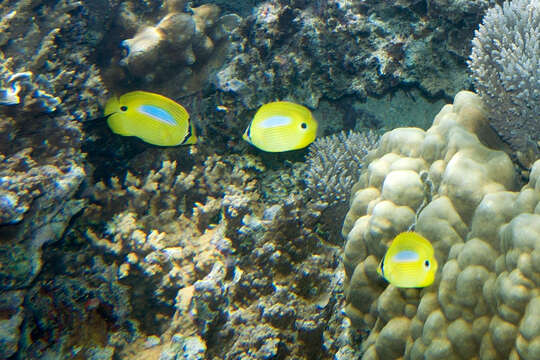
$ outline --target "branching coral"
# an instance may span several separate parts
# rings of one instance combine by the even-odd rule
[[[70,233],[70,239],[79,231],[84,233],[87,256],[108,259],[111,286],[127,287],[129,314],[123,320],[136,326],[141,332],[130,331],[131,336],[152,335],[154,347],[149,350],[138,344],[121,349],[126,340],[102,341],[97,344],[105,349],[114,348],[117,356],[143,359],[150,351],[171,357],[188,354],[194,358],[218,357],[230,360],[248,352],[258,357],[282,355],[310,358],[335,343],[333,336],[337,330],[333,322],[340,322],[341,316],[336,310],[340,297],[338,261],[339,247],[322,242],[316,230],[319,214],[310,211],[300,196],[292,196],[279,204],[264,205],[259,184],[264,167],[251,155],[215,155],[186,172],[178,172],[174,162],[164,161],[161,168],[142,177],[128,173],[123,181],[112,178],[110,184],[100,183],[86,190],[90,204],[76,221]],[[65,260],[71,263],[79,263],[84,274],[94,274],[82,256]],[[99,303],[105,306],[110,300],[98,294]],[[99,294],[90,283],[88,293]],[[131,339],[124,331],[114,335]],[[141,346],[138,357],[132,354],[137,346]],[[117,311],[114,304],[108,312]],[[89,348],[85,342],[82,352]]]
[[[517,192],[518,184],[513,164],[505,153],[485,146],[489,129],[483,106],[479,97],[469,92],[460,92],[455,96],[454,104],[445,106],[436,117],[431,128],[425,132],[419,129],[404,128],[385,133],[373,160],[359,182],[343,227],[343,233],[347,238],[344,257],[346,276],[345,290],[347,301],[346,312],[355,327],[370,332],[362,347],[363,359],[468,359],[472,357],[531,360],[540,357],[538,327],[530,327],[539,317],[531,309],[537,305],[540,274],[536,259],[539,253],[540,195],[538,185],[540,162],[536,162],[531,171],[529,183]],[[424,289],[400,289],[388,284],[377,275],[376,267],[394,236],[413,227],[432,242],[440,267],[434,284]]]
[[[224,203],[231,209],[240,205],[253,207],[257,198],[256,175],[264,169],[254,157],[233,155],[228,157],[211,156],[202,164],[198,164],[189,172],[179,173],[174,162],[164,161],[161,168],[142,177],[128,173],[123,181],[113,178],[108,186],[103,181],[84,190],[89,203],[70,229],[59,249],[52,247],[46,255],[48,259],[57,258],[42,276],[44,282],[37,282],[31,290],[33,306],[26,313],[35,315],[40,321],[27,321],[22,332],[34,334],[35,343],[24,343],[22,353],[31,358],[42,358],[46,334],[60,338],[47,350],[59,358],[74,351],[88,357],[91,352],[112,354],[134,338],[139,338],[144,334],[162,334],[175,310],[175,295],[180,289],[190,287],[211,274],[216,263],[226,263],[223,230],[216,225],[221,222]],[[66,329],[65,333],[59,334],[58,328]],[[86,325],[74,327],[80,322]]]
[[[340,243],[341,238],[339,225],[345,216],[352,186],[358,181],[367,153],[376,145],[378,138],[375,132],[369,131],[357,133],[351,131],[347,134],[344,132],[316,140],[310,147],[306,163],[305,180],[307,187],[307,194],[310,199],[308,205],[308,210],[321,216],[321,226],[319,230],[325,232],[335,242]]]
[[[317,139],[309,148],[309,153],[306,160],[307,164],[306,173],[306,183],[311,195],[314,199],[331,204],[347,201],[353,184],[357,182],[364,164],[364,159],[368,152],[376,146],[379,137],[373,132],[369,131],[362,133],[349,132],[349,133],[342,132],[338,134]]]
[[[107,187],[103,182],[97,183],[92,191],[92,200],[84,214],[90,220],[110,217],[105,227],[91,228],[85,232],[94,245],[123,259],[120,269],[123,277],[133,274],[137,276],[147,276],[155,280],[156,294],[164,301],[171,301],[161,297],[169,288],[176,288],[181,284],[192,283],[199,273],[204,273],[210,270],[215,253],[205,253],[204,247],[213,248],[208,241],[211,235],[202,236],[208,226],[219,221],[222,208],[222,197],[226,194],[232,196],[244,194],[254,189],[254,174],[262,169],[261,165],[251,157],[241,158],[235,155],[225,159],[214,155],[205,161],[204,165],[195,167],[191,172],[176,174],[176,162],[164,161],[160,171],[151,171],[143,180],[129,173],[121,184],[118,179],[112,179],[111,188]],[[193,260],[193,248],[197,248],[197,258]]]
[[[488,10],[479,29],[475,33],[469,65],[474,77],[476,87],[484,102],[489,113],[491,123],[501,136],[505,139],[516,149],[525,153],[532,152],[532,154],[524,154],[528,163],[540,154],[540,17],[540,0],[514,0],[494,7]]]

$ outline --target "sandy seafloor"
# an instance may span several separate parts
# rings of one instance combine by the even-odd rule
[[[338,360],[443,359],[540,360],[540,0],[532,0],[474,0],[273,0],[269,1],[95,0],[4,0],[0,2],[0,359],[177,359],[334,359]],[[196,145],[154,146],[137,138],[114,135],[102,115],[108,98],[137,90],[159,93],[185,106],[198,139]],[[317,139],[307,148],[280,153],[265,153],[241,139],[259,106],[279,99],[305,105],[318,122]],[[424,288],[400,289],[377,275],[377,265],[396,235],[411,229],[431,241],[439,267],[433,284]]]

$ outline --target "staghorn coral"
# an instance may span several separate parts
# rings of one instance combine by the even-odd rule
[[[456,95],[453,105],[446,105],[436,117],[430,129],[402,128],[386,133],[382,138],[373,160],[363,174],[354,194],[343,228],[347,241],[344,252],[346,312],[354,326],[369,335],[362,345],[362,359],[467,359],[472,358],[537,359],[540,355],[537,346],[540,336],[537,325],[539,315],[531,309],[537,306],[540,272],[536,258],[539,254],[540,194],[538,185],[540,162],[536,162],[532,169],[529,182],[520,190],[513,164],[505,153],[494,149],[496,137],[490,131],[482,102],[478,96],[469,92],[461,92]],[[386,283],[376,273],[377,265],[394,236],[413,227],[432,242],[440,269],[432,286],[422,289],[400,289]]]
[[[492,125],[504,140],[509,142],[513,148],[522,152],[523,161],[529,165],[540,153],[540,18],[540,0],[514,0],[505,3],[501,6],[497,5],[487,11],[479,28],[475,33],[472,50],[468,64],[474,78],[477,90],[486,105]]]

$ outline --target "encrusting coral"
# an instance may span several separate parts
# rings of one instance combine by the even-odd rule
[[[347,239],[344,256],[345,272],[346,312],[355,328],[370,332],[362,347],[362,359],[469,359],[475,357],[486,359],[540,359],[540,337],[538,307],[540,283],[540,160],[533,165],[528,183],[520,189],[513,164],[505,152],[496,150],[497,140],[487,123],[486,113],[480,98],[472,93],[463,91],[457,94],[452,105],[446,105],[436,117],[430,129],[400,128],[383,135],[378,149],[356,188],[343,228],[343,234]],[[434,284],[424,289],[400,289],[386,283],[377,273],[376,269],[392,239],[399,233],[413,228],[433,243],[439,267]]]

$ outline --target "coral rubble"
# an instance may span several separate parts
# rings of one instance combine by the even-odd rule
[[[494,150],[497,146],[496,138],[488,126],[486,112],[479,97],[469,92],[461,92],[456,95],[453,105],[446,105],[436,117],[431,127],[426,131],[414,128],[399,128],[383,135],[378,149],[356,188],[342,231],[347,238],[344,257],[345,272],[346,313],[356,328],[369,332],[369,336],[362,345],[362,359],[465,359],[472,358],[536,359],[540,356],[537,345],[540,338],[538,327],[530,325],[538,322],[537,304],[540,274],[538,267],[540,224],[539,160],[533,165],[529,182],[519,190],[518,178],[510,158],[502,151]],[[434,284],[424,289],[400,289],[386,283],[377,275],[376,268],[391,240],[399,233],[413,228],[432,242],[440,267]]]

